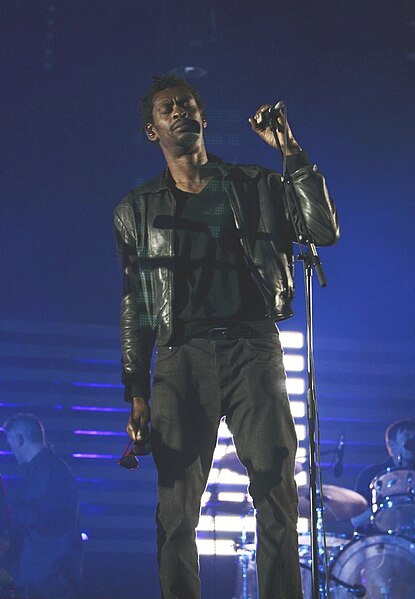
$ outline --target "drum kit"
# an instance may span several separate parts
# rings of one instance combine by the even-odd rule
[[[373,479],[370,486],[372,491],[372,504],[368,512],[368,525],[364,534],[355,533],[352,539],[343,539],[337,535],[327,535],[326,542],[329,566],[330,594],[331,599],[349,599],[353,597],[363,597],[367,599],[411,599],[415,597],[415,471],[397,468],[390,468]],[[348,489],[328,485],[323,488],[325,510],[325,520],[335,519],[339,521],[352,519],[366,511],[364,498],[357,493]],[[304,599],[311,599],[312,595],[309,567],[310,555],[310,542],[303,543],[300,534],[300,561],[302,572]],[[299,492],[301,509],[301,486]]]
[[[330,595],[331,599],[349,599],[362,596],[366,599],[415,599],[415,470],[399,468],[389,468],[371,481],[372,505],[368,508],[366,499],[352,490],[332,485],[323,485],[324,511],[324,520],[327,525],[331,522],[346,522],[368,512],[367,526],[364,534],[355,532],[352,539],[346,535],[326,533],[326,549]],[[243,532],[234,545],[237,558],[237,580],[233,599],[257,599],[255,556],[255,543]],[[304,599],[312,599],[310,534],[299,534],[299,554],[302,576]],[[299,516],[309,518],[308,485],[298,486],[299,496]],[[244,514],[253,513],[253,509],[247,509],[245,501]],[[320,551],[324,558],[324,550],[320,547]]]

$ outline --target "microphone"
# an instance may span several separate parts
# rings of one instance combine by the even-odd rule
[[[403,445],[405,449],[412,452],[415,451],[415,436],[413,437],[411,437],[405,441]]]
[[[337,450],[337,455],[334,467],[334,471],[333,472],[334,476],[338,478],[342,475],[343,471],[343,463],[344,453],[345,439],[343,434],[341,434],[339,438],[339,440]]]
[[[256,125],[257,129],[262,131],[266,129],[270,126],[273,121],[275,121],[285,107],[284,101],[280,101],[273,106],[268,108],[261,113],[262,118],[260,123]]]

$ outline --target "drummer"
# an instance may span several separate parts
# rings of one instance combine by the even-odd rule
[[[371,493],[370,484],[374,478],[389,468],[394,468],[415,469],[415,421],[410,419],[406,419],[393,422],[386,430],[385,435],[385,443],[389,456],[384,462],[373,465],[367,468],[361,472],[357,480],[356,487],[356,491],[368,500],[371,505]],[[360,532],[366,532],[370,524],[369,518],[371,513],[370,508],[357,517],[352,519],[354,525]]]

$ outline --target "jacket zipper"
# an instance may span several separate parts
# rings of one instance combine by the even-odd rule
[[[239,240],[249,269],[255,283],[264,299],[266,307],[267,307],[269,312],[272,312],[271,304],[270,302],[274,303],[275,299],[268,285],[268,282],[260,275],[255,267],[251,252],[249,247],[241,233],[240,224],[242,219],[240,214],[238,212],[238,208],[234,199],[237,195],[233,182],[230,180],[230,184],[232,191],[232,195],[227,191],[231,209],[233,214],[235,225],[239,233]],[[269,293],[267,295],[265,290]],[[270,316],[273,314],[266,314]]]
[[[170,232],[170,238],[169,242],[170,246],[169,250],[169,254],[172,259],[172,267],[169,271],[169,280],[171,292],[170,296],[171,300],[170,307],[169,332],[169,340],[173,334],[173,309],[175,293],[174,280],[174,273],[176,262],[176,258],[174,250],[174,242],[176,230],[176,209],[177,205],[173,194],[169,188],[168,193],[170,197],[172,208],[172,226]]]

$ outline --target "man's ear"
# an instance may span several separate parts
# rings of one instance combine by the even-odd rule
[[[393,456],[394,454],[397,450],[397,445],[395,441],[390,440],[390,441],[386,443],[386,447],[388,452],[390,456]]]
[[[153,128],[153,127],[151,123],[146,123],[145,127],[145,131],[147,138],[151,141],[158,141],[158,137],[156,133]]]

